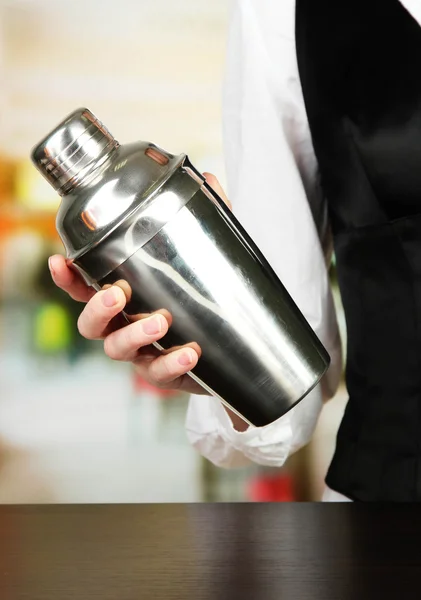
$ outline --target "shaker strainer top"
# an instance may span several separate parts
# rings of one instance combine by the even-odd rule
[[[74,188],[83,178],[115,149],[120,145],[103,125],[88,109],[83,108],[75,111],[63,121],[45,138],[32,150],[32,159],[35,165],[54,188],[62,195]]]
[[[150,198],[183,162],[185,154],[173,155],[151,143],[142,141],[131,144],[121,145],[88,108],[81,108],[74,111],[60,123],[32,150],[31,157],[36,168],[63,198],[57,214],[56,226],[69,258],[74,258],[89,250],[107,236],[129,215],[138,209],[146,199]]]

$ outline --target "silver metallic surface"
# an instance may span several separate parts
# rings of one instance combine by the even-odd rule
[[[150,205],[159,189],[184,160],[185,154],[175,156],[150,143],[140,142],[121,146],[88,109],[79,109],[71,114],[61,123],[32,150],[32,161],[41,173],[63,196],[56,220],[57,229],[64,244],[68,258],[74,259],[105,239],[125,219],[138,210],[154,210]],[[166,164],[160,164],[155,158],[161,159]]]
[[[128,214],[122,222],[89,251],[74,259],[74,265],[86,273],[85,278],[94,282],[103,278],[111,271],[117,267],[156,235],[165,224],[169,222],[200,188],[199,184],[181,167],[175,170],[171,179],[159,186],[159,188],[143,202],[137,202],[135,210]],[[124,206],[121,194],[117,199],[116,205]],[[66,219],[66,223],[70,224],[70,220]]]
[[[223,202],[204,181],[184,155],[173,156],[151,144],[141,142],[115,148],[105,160],[64,197],[57,218],[57,226],[68,256],[90,284],[99,289],[106,284],[125,279],[131,287],[132,295],[125,312],[128,321],[136,319],[137,315],[164,308],[172,314],[172,324],[169,331],[157,346],[165,350],[191,342],[199,343],[202,353],[199,362],[190,375],[209,392],[215,395],[253,425],[263,426],[281,417],[316,385],[328,367],[329,356],[262,254]]]
[[[39,143],[32,153],[32,157],[35,164],[55,189],[61,194],[68,192],[89,174],[91,168],[104,160],[112,151],[118,147],[118,143],[103,125],[95,117],[88,109],[79,109],[71,114],[57,127],[53,133]]]
[[[318,340],[305,321],[283,286],[249,249],[232,225],[229,215],[212,202],[203,191],[199,191],[154,237],[99,284],[112,283],[120,279],[126,280],[132,286],[132,298],[125,312],[130,317],[165,307],[172,314],[173,322],[169,332],[159,343],[165,349],[194,341],[198,343],[203,354],[193,374],[215,394],[225,401],[254,425],[264,425],[280,417],[312,388],[326,369],[327,357]]]

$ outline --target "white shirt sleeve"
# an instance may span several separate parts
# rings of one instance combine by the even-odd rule
[[[308,442],[316,425],[324,401],[336,392],[342,368],[341,345],[327,269],[331,259],[331,247],[326,205],[318,183],[318,172],[310,135],[299,79],[295,47],[295,0],[238,0],[234,6],[228,40],[223,112],[228,191],[236,216],[260,248],[331,356],[331,366],[322,383],[294,408],[276,422],[261,428],[251,427],[245,432],[235,431],[227,412],[216,398],[192,395],[187,414],[186,428],[189,440],[198,451],[216,465],[223,467],[241,466],[251,461],[264,465],[281,466],[290,454]]]

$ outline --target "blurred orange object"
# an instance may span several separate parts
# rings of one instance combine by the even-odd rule
[[[12,204],[0,205],[0,239],[4,239],[8,236],[14,235],[24,230],[30,230],[39,233],[48,240],[55,241],[60,241],[55,226],[55,215],[50,213],[45,213],[38,211],[31,211],[23,209]]]
[[[9,158],[3,155],[0,155],[0,205],[10,201],[13,195],[15,174],[16,168],[16,162]]]
[[[58,241],[59,239],[55,226],[56,210],[60,200],[59,196],[53,192],[28,160],[16,160],[0,155],[0,240],[4,241],[7,238],[28,230],[39,234],[50,241]]]

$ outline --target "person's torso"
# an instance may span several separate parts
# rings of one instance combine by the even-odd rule
[[[307,113],[334,235],[338,275],[347,322],[347,385],[350,398],[338,436],[336,452],[326,480],[330,487],[356,500],[421,500],[421,78],[417,75],[421,62],[421,27],[398,0],[297,0],[296,25],[297,56]]]

